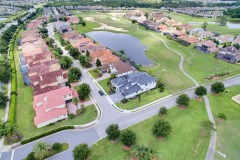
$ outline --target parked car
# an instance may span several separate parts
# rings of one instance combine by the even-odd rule
[[[99,90],[99,93],[101,96],[105,95],[103,91],[101,90]]]

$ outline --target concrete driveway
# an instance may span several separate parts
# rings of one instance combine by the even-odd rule
[[[124,98],[124,96],[119,92],[117,92],[111,95],[109,95],[110,97],[113,101],[115,103],[122,101]]]

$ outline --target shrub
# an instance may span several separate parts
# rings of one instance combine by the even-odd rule
[[[212,92],[217,94],[218,93],[224,92],[225,88],[224,84],[221,82],[215,82],[215,83],[211,85],[211,88]]]
[[[207,89],[205,87],[201,86],[197,87],[195,90],[195,94],[200,97],[205,96],[203,95],[207,95]]]
[[[159,111],[160,116],[161,115],[163,115],[167,114],[167,108],[165,107],[161,107]]]
[[[81,144],[77,146],[76,146],[73,151],[73,156],[75,160],[84,160],[88,159],[91,153],[91,152],[87,144]]]
[[[21,144],[25,144],[33,141],[38,139],[49,135],[60,131],[70,129],[74,129],[74,126],[62,126],[64,127],[60,127],[56,129],[46,132],[43,133],[39,135],[32,137],[28,139],[26,139],[22,141],[21,140]]]
[[[189,105],[190,100],[189,96],[185,94],[182,94],[177,98],[176,102],[179,106],[183,106],[188,107]]]
[[[32,152],[30,153],[29,153],[27,157],[26,156],[25,160],[38,160],[34,157],[34,153]]]
[[[218,113],[218,117],[217,115],[218,118],[226,120],[227,119],[226,115],[222,113]]]
[[[171,133],[172,129],[172,128],[169,122],[163,120],[160,120],[156,121],[153,127],[152,131],[155,136],[160,137],[166,137]]]
[[[136,142],[136,134],[130,130],[126,130],[122,132],[121,137],[120,136],[121,141],[124,145],[129,147],[135,144]]]
[[[110,140],[115,140],[119,138],[120,134],[119,126],[117,124],[113,124],[111,125],[107,128],[105,132],[107,133],[109,141]]]
[[[52,149],[56,151],[60,151],[61,149],[61,144],[59,143],[55,143],[52,145]]]
[[[73,114],[69,114],[68,118],[69,116],[69,119],[74,119],[75,117],[75,115]]]
[[[81,108],[77,110],[77,115],[79,116],[85,113],[86,111],[86,107],[82,106]]]

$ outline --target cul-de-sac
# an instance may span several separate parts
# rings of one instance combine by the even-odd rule
[[[240,160],[240,0],[0,0],[0,160]]]

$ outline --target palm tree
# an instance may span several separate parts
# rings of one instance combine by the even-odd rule
[[[137,158],[139,160],[151,160],[155,158],[156,158],[155,153],[157,152],[150,147],[140,146],[136,146],[132,152],[132,158]]]
[[[48,156],[49,156],[51,152],[50,149],[51,149],[50,145],[45,142],[40,142],[36,144],[35,145],[33,148],[33,153],[35,158],[41,160],[42,160]]]

